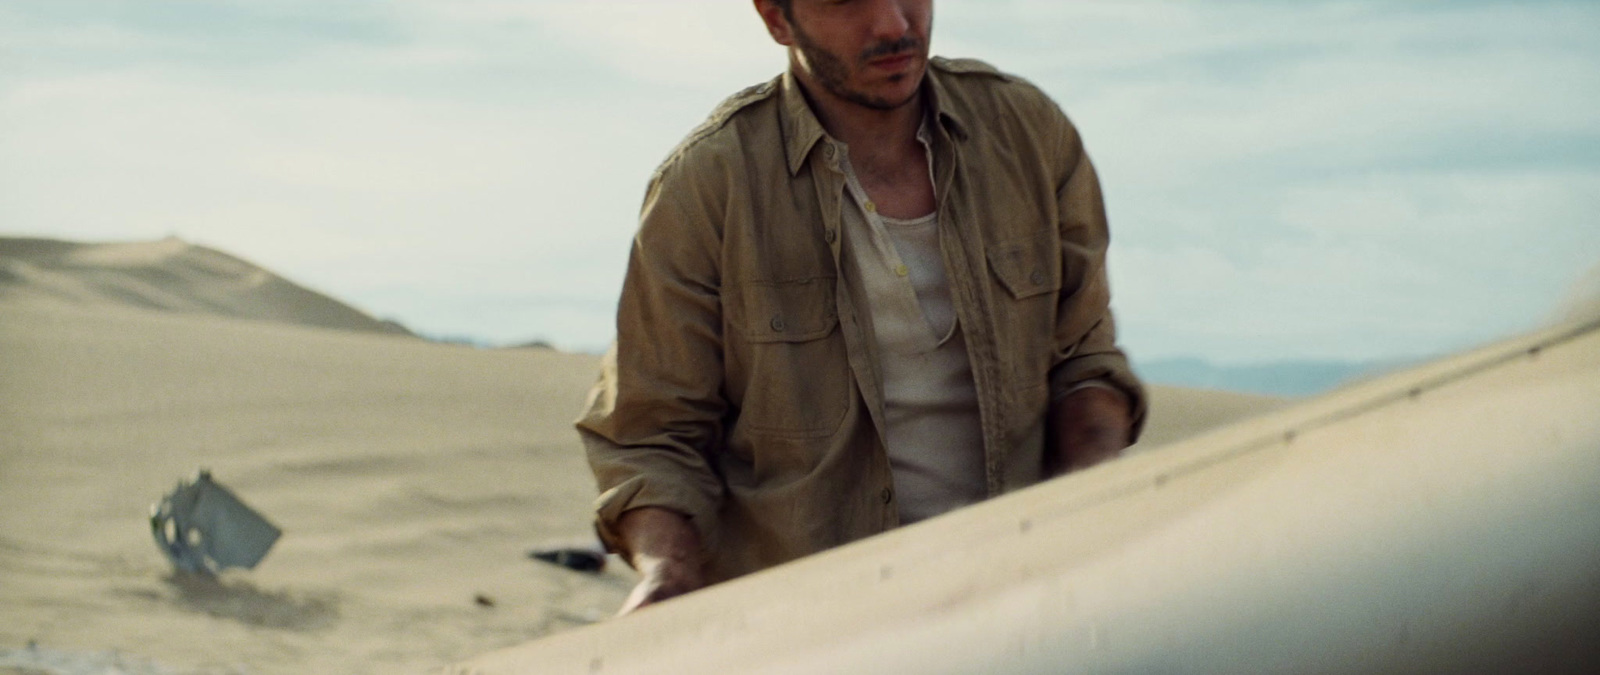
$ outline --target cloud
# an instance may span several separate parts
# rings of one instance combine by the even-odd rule
[[[1592,265],[1600,248],[1600,229],[1582,226],[1600,206],[1599,171],[1564,174],[1376,174],[1292,189],[1268,196],[1262,211],[1245,216],[1255,222],[1238,230],[1268,232],[1249,247],[1206,242],[1206,235],[1173,237],[1177,241],[1116,244],[1112,270],[1116,301],[1130,348],[1148,358],[1199,353],[1234,362],[1299,357],[1362,359],[1428,354],[1466,347],[1542,321],[1576,271]]]
[[[658,145],[665,130],[636,124],[630,112],[583,100],[519,109],[362,94],[229,90],[135,73],[63,78],[13,88],[0,100],[9,131],[0,137],[0,216],[14,231],[91,239],[154,238],[173,233],[243,255],[378,313],[436,326],[415,302],[386,304],[424,287],[439,295],[506,297],[540,293],[590,304],[599,316],[610,312],[644,182],[656,161],[629,150]],[[472,325],[450,331],[508,340],[546,328]],[[586,334],[552,336],[586,346],[605,341],[609,327],[599,326]],[[577,118],[591,126],[574,129]]]
[[[489,38],[488,43],[499,49],[506,37],[514,43],[541,39],[540,51],[562,53],[591,67],[600,67],[627,80],[630,85],[698,90],[713,89],[720,96],[731,92],[725,90],[729,82],[752,83],[766,79],[783,67],[783,52],[768,39],[750,3],[721,0],[609,0],[603,3],[578,0],[510,1],[500,0],[462,0],[448,3],[410,2],[406,10],[425,25],[445,24],[451,32]]]
[[[722,0],[541,0],[216,2],[63,0],[0,5],[0,222],[13,233],[98,239],[178,235],[235,252],[373,311],[436,333],[514,340],[541,335],[568,346],[596,347],[609,339],[615,296],[645,179],[663,155],[725,95],[777,72],[784,62],[747,3]],[[1578,2],[1409,3],[1128,0],[940,0],[935,45],[939,53],[980,56],[1028,77],[1061,102],[1084,132],[1105,184],[1114,230],[1112,269],[1117,306],[1130,350],[1146,357],[1192,353],[1228,360],[1306,356],[1357,358],[1442,351],[1516,330],[1546,313],[1568,281],[1593,263],[1600,152],[1599,48],[1591,38],[1600,6]]]
[[[1022,72],[1062,102],[1084,132],[1105,184],[1114,230],[1113,269],[1117,305],[1129,350],[1144,357],[1196,353],[1233,360],[1295,357],[1362,358],[1446,351],[1518,330],[1546,313],[1568,280],[1593,262],[1600,236],[1591,216],[1600,161],[1600,126],[1588,112],[1600,103],[1600,81],[1591,76],[1600,55],[1585,29],[1600,18],[1600,8],[1579,3],[1436,3],[1399,6],[1358,3],[1008,3],[944,21],[945,33]]]

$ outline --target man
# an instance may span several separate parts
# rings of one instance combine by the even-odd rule
[[[1108,237],[1098,182],[1074,128],[1042,91],[976,61],[928,59],[932,0],[753,0],[772,38],[789,51],[790,65],[784,76],[732,96],[675,150],[650,181],[619,307],[618,337],[578,426],[598,481],[597,529],[609,548],[624,555],[643,576],[622,612],[895,527],[1114,457],[1135,438],[1144,414],[1143,393],[1115,342],[1103,261]]]

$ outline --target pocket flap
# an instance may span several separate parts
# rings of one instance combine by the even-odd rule
[[[1061,254],[1048,231],[1026,240],[1001,243],[990,248],[987,256],[991,268],[1002,283],[1015,298],[1020,299],[1057,291],[1061,288]]]
[[[793,281],[765,282],[747,282],[737,285],[736,300],[730,308],[730,323],[750,342],[797,342],[817,339],[830,334],[838,322],[835,307],[835,278],[815,278]]]

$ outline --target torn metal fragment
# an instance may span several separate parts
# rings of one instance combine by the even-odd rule
[[[281,530],[243,502],[228,489],[212,479],[209,471],[202,469],[193,481],[181,481],[176,488],[151,507],[150,524],[156,543],[177,569],[184,572],[213,575],[228,567],[253,568],[263,559],[281,535]]]

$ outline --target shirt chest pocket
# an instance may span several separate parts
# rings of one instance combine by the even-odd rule
[[[728,393],[739,410],[738,424],[751,433],[794,436],[824,436],[833,434],[842,422],[850,396],[849,367],[835,307],[835,278],[813,278],[793,281],[745,282],[734,286],[727,303],[728,328],[735,336],[728,354]]]
[[[1014,299],[1022,300],[1059,291],[1062,283],[1061,254],[1058,246],[1047,231],[1032,237],[998,244],[988,250],[989,264],[995,275]]]
[[[1008,363],[1019,389],[1045,386],[1055,347],[1056,320],[1063,280],[1063,259],[1060,246],[1052,232],[1041,232],[1033,236],[998,243],[987,250],[988,265],[1002,290],[998,295],[995,310],[996,339],[1002,361]]]

